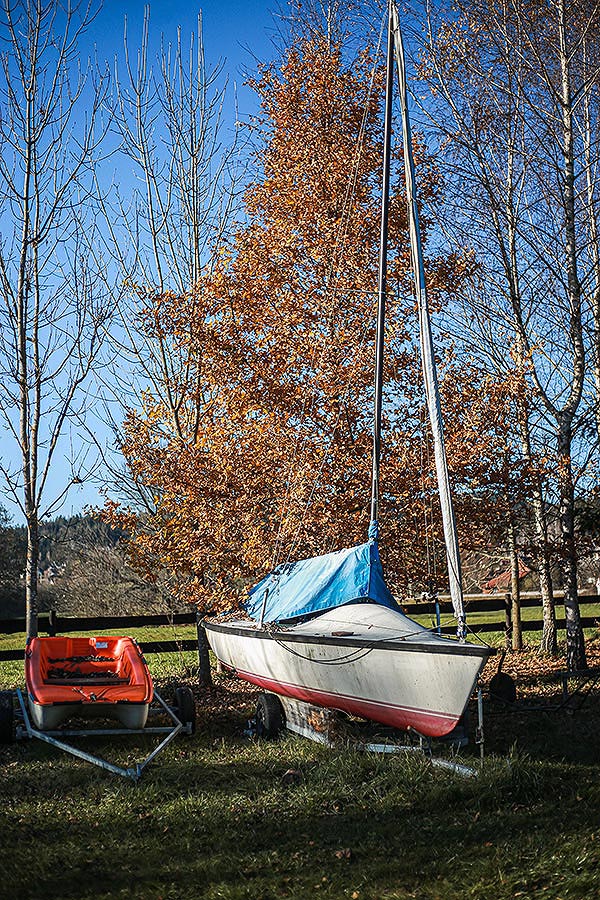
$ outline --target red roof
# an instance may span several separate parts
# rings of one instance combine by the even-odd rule
[[[509,568],[491,579],[481,586],[484,593],[489,593],[509,588],[511,583],[511,569]],[[532,571],[523,561],[519,559],[519,580]]]

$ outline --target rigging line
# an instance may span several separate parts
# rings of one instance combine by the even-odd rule
[[[433,572],[427,574],[433,574],[434,579],[437,579],[437,556],[435,532],[434,521],[434,504],[432,491],[429,491],[429,520],[431,551]],[[427,434],[426,436],[427,462],[428,473],[432,471],[431,448],[431,443]]]
[[[338,240],[332,258],[330,271],[326,281],[326,295],[329,291],[331,281],[341,277],[339,271],[334,273],[335,258],[341,251],[345,245],[351,216],[351,201],[356,192],[360,159],[361,158],[369,104],[373,88],[375,69],[375,65],[372,70],[355,156],[354,175],[347,187],[343,208],[342,219],[345,225],[342,231],[342,236]],[[291,514],[291,486],[295,460],[308,442],[308,437],[306,434],[303,441],[296,441],[289,468],[282,512],[280,516],[278,532],[275,545],[274,564],[279,563],[279,555],[282,549],[285,531],[284,524]],[[337,281],[329,294],[330,298],[330,313],[327,320],[332,323],[337,287]],[[312,401],[306,396],[300,418],[305,418],[307,405],[313,406],[316,401],[317,392],[315,387],[312,393]],[[318,365],[321,365],[328,349],[328,345],[323,345],[321,349]],[[315,349],[311,363],[314,367],[317,349],[315,345]],[[341,414],[340,409],[335,425],[337,428]]]
[[[420,416],[420,429],[421,433],[420,450],[421,480],[421,486],[423,501],[423,512],[424,530],[426,553],[427,571],[428,579],[430,575],[430,555],[429,532],[429,527],[427,511],[427,503],[425,479],[424,445],[426,441],[424,423],[424,412],[421,407]]]
[[[308,500],[305,505],[302,515],[299,520],[294,533],[292,544],[287,556],[287,561],[289,561],[291,555],[297,544],[302,527],[309,507],[315,492],[319,478],[323,470],[324,464],[324,458],[320,466]],[[361,134],[366,126],[366,122],[368,110],[368,102],[372,94],[375,72],[375,64],[371,72],[371,78],[361,128]],[[332,435],[327,448],[331,447],[334,435],[342,414],[341,410],[348,395],[350,383],[350,377],[340,405],[340,409],[336,418]],[[356,175],[352,182],[352,195],[354,194],[358,176],[358,164],[362,150],[362,138],[361,136],[357,152],[355,169]],[[333,312],[335,307],[335,301],[337,286],[334,284],[334,290],[330,293],[331,299],[331,312],[330,321],[332,321]],[[346,223],[343,240],[344,243],[349,225],[351,209],[344,213]],[[328,347],[326,345],[321,352],[320,363],[324,358]],[[312,403],[316,402],[316,396],[317,392],[315,388],[312,394]],[[366,334],[366,327],[359,346],[362,347]],[[331,273],[330,279],[341,277],[339,273],[335,274]],[[291,514],[291,508],[290,512],[286,514],[286,521]],[[346,196],[350,196],[350,191],[349,189]],[[280,521],[280,533],[282,523]],[[381,32],[380,34],[380,44],[381,42]],[[305,442],[309,439],[305,437]]]
[[[366,95],[363,113],[355,150],[354,158],[351,170],[352,176],[347,183],[340,219],[342,223],[330,258],[329,271],[325,278],[325,295],[330,297],[330,312],[328,317],[330,321],[333,310],[337,287],[335,281],[340,279],[339,271],[336,272],[336,260],[344,249],[350,221],[352,200],[356,193],[360,161],[363,151],[363,146],[370,100],[372,95],[375,72],[375,65],[374,65]],[[315,344],[310,364],[314,364],[317,356],[317,346]],[[326,347],[321,349],[321,359],[326,351]],[[332,292],[329,288],[334,281],[334,286]]]
[[[359,658],[358,654],[363,653],[365,655],[378,647],[357,648],[344,657],[339,657],[335,660],[327,661],[319,661],[310,656],[306,656],[292,649],[285,640],[277,637],[277,632],[280,627],[278,623],[265,623],[264,627],[274,641],[293,655],[305,660],[325,665],[329,665],[351,661],[354,655]],[[403,643],[412,638],[417,638],[426,634],[437,635],[437,623],[430,626],[421,626],[414,630],[406,632],[400,636],[392,629],[386,629],[395,632],[386,637],[378,638],[378,643],[383,644],[395,642]],[[458,621],[456,615],[451,615],[441,623],[443,627],[448,627],[453,623]],[[479,635],[470,628],[466,629],[484,646],[489,646]],[[448,634],[445,639],[454,644],[457,640]],[[354,624],[350,622],[346,623],[342,619],[340,624]]]
[[[395,635],[388,637],[384,637],[379,640],[381,644],[395,641],[400,642],[404,642],[409,638],[418,637],[424,633],[438,636],[437,629],[437,623],[430,626],[422,626],[417,630],[406,632],[401,636]],[[452,616],[441,623],[441,627],[448,627],[453,623],[458,621],[456,616]],[[444,635],[445,639],[453,643],[457,642],[455,637],[451,635]],[[472,635],[477,636],[474,631]]]
[[[271,633],[273,641],[293,655],[312,663],[323,665],[332,665],[345,664],[362,659],[378,647],[374,646],[366,648],[359,647],[344,656],[338,657],[334,660],[318,660],[311,656],[303,654],[289,646],[289,643]],[[410,639],[422,637],[426,635],[437,635],[437,624],[430,626],[422,626],[417,630],[406,632],[400,636],[396,633],[389,636],[377,639],[377,644],[384,645],[390,643],[411,643]],[[443,623],[443,627],[449,626],[453,622],[458,621],[454,615]],[[449,635],[444,638],[452,644],[458,643],[455,638]],[[469,629],[474,637],[478,638],[482,644],[487,645],[477,634]]]
[[[420,406],[419,418],[420,430],[420,447],[421,481],[423,516],[425,534],[426,564],[427,578],[437,580],[437,556],[434,520],[434,505],[432,492],[427,488],[426,476],[432,472],[431,445],[428,432],[425,397],[421,396],[423,401]],[[421,379],[417,379],[418,384]]]
[[[387,22],[387,17],[385,13],[382,18],[378,40],[366,95],[353,164],[353,174],[347,185],[341,219],[345,224],[344,228],[340,230],[342,235],[337,239],[331,259],[330,272],[327,283],[335,278],[340,279],[339,269],[334,273],[335,262],[342,257],[342,252],[345,246],[351,215],[351,205],[356,192],[359,173],[359,166],[363,151],[363,145],[374,84],[377,65],[377,60],[381,53],[384,29]],[[334,285],[330,321],[333,314],[336,289]]]
[[[470,634],[480,642],[483,646],[490,647],[491,645],[480,636],[478,632],[475,632],[467,623],[467,633]]]
[[[326,462],[327,453],[333,444],[338,426],[340,423],[351,388],[354,381],[349,374],[343,393],[338,401],[338,411],[330,432],[329,438],[323,449],[321,460],[308,497],[305,502],[295,530],[292,535],[292,542],[285,561],[289,563],[290,557],[298,542],[300,532],[311,504]],[[281,535],[278,551],[282,550],[284,538],[284,525],[292,515],[292,505],[288,502],[288,509],[280,518],[278,533],[278,542]],[[365,320],[361,337],[354,349],[354,355],[358,356],[364,345],[369,327],[369,323]],[[284,502],[289,496],[291,489],[291,480],[293,472],[290,467],[288,478],[288,488]],[[297,448],[300,440],[296,439],[293,460],[298,455]],[[305,444],[308,440],[308,435],[304,439]]]
[[[376,72],[376,63],[374,60],[366,96],[352,168],[352,178],[348,181],[343,203],[341,220],[343,225],[338,234],[331,258],[330,269],[325,281],[325,295],[330,298],[330,311],[327,318],[329,326],[332,324],[338,285],[341,275],[336,265],[336,259],[340,259],[346,243],[352,208],[352,200],[355,195],[358,181],[360,162],[362,156],[368,116]],[[306,434],[303,440],[297,439],[288,470],[288,474],[273,556],[273,565],[277,565],[285,537],[284,524],[291,514],[291,488],[295,462],[309,439]],[[315,387],[311,395],[306,395],[302,404],[301,420],[305,418],[308,406],[313,407],[317,392]],[[387,19],[383,16],[378,43],[374,59],[377,60],[380,54],[384,27]],[[320,355],[318,363],[321,366],[329,346],[321,342]],[[311,365],[315,369],[317,357],[318,341],[314,346]],[[333,282],[333,289],[329,289]]]
[[[415,637],[423,633],[420,629],[411,632],[407,632],[401,639],[393,635],[388,638],[385,637],[380,639],[381,643],[397,640],[404,641],[406,638]],[[458,617],[454,614],[448,614],[448,617],[441,620],[441,627],[449,627],[454,623],[458,622]],[[479,641],[483,645],[489,647],[490,645],[480,637],[479,633],[475,631],[467,624],[467,632]],[[437,630],[438,626],[436,622],[430,626],[421,626],[429,634],[433,634],[437,636]],[[454,643],[456,642],[456,638],[451,635],[446,635],[444,638]]]
[[[380,626],[378,630],[392,632],[387,636],[381,637],[376,639],[378,643],[403,642],[408,638],[417,637],[424,632],[428,634],[434,631],[434,629],[424,626],[419,626],[417,629],[405,632],[401,636],[396,629],[384,626]],[[355,624],[351,621],[337,620],[349,626]],[[412,624],[417,624],[410,620]],[[376,649],[375,647],[367,649]],[[449,624],[452,620],[448,620]]]
[[[363,659],[373,651],[374,647],[366,648],[360,647],[355,649],[349,654],[329,660],[322,660],[316,659],[312,656],[303,654],[289,646],[287,642],[278,639],[273,637],[274,642],[279,646],[294,656],[317,665],[332,666],[341,665],[345,665],[359,661]]]
[[[288,563],[298,543],[302,527],[303,528],[307,513],[312,503],[313,498],[319,484],[319,480],[325,466],[327,454],[333,444],[337,427],[341,419],[342,413],[352,382],[349,378],[339,406],[339,410],[327,443],[324,448],[320,464],[313,480],[312,486],[308,497],[305,502],[292,537],[286,560]],[[365,324],[362,336],[357,348],[357,352],[361,350],[365,342],[368,326]]]

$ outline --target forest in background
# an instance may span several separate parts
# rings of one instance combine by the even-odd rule
[[[58,517],[42,525],[40,538],[39,579],[40,611],[52,610],[64,615],[81,616],[138,615],[179,611],[166,585],[154,584],[140,576],[127,562],[126,534],[91,515],[79,515],[70,517]],[[23,617],[25,608],[25,576],[27,540],[24,526],[13,526],[0,508],[0,618]]]

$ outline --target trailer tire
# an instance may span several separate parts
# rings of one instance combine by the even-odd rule
[[[14,720],[13,697],[12,692],[3,690],[0,694],[0,744],[9,744],[14,742],[15,738]]]
[[[284,719],[283,708],[280,700],[275,694],[267,693],[263,693],[259,695],[256,711],[256,721],[257,733],[259,737],[274,738],[280,733],[284,726]]]
[[[176,689],[175,694],[176,715],[184,725],[191,724],[190,734],[194,734],[196,730],[196,709],[193,694],[190,688],[186,686],[181,686]]]

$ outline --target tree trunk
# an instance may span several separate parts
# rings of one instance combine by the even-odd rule
[[[596,390],[595,405],[595,414],[597,437],[598,442],[600,443],[600,292],[596,291],[593,302],[594,328],[593,333],[594,339],[593,346],[594,374]]]
[[[38,576],[39,554],[39,526],[37,515],[33,514],[28,521],[27,530],[27,551],[25,581],[26,589],[26,638],[36,637],[38,633]]]
[[[505,632],[504,639],[506,648],[510,649],[512,642],[512,612],[511,605],[512,599],[510,593],[507,593],[504,598],[505,620]]]
[[[199,669],[198,678],[200,686],[212,687],[212,678],[209,651],[209,646],[206,635],[206,631],[202,623],[203,617],[197,612],[197,623],[198,649]]]
[[[537,472],[531,446],[530,427],[526,401],[521,397],[517,402],[517,419],[520,432],[522,454],[534,473],[532,489],[532,504],[535,533],[535,545],[536,559],[543,613],[543,627],[540,648],[542,652],[554,655],[558,653],[555,607],[550,566],[546,515],[542,480]],[[519,330],[517,326],[517,344],[519,348],[518,364],[521,372],[525,369],[524,360],[523,341],[519,339]]]
[[[519,577],[519,563],[516,540],[516,531],[514,522],[510,521],[509,526],[509,543],[511,578],[511,608],[512,630],[512,650],[522,650],[522,634]]]
[[[569,38],[568,5],[566,0],[558,0],[560,59],[562,80],[561,101],[562,111],[564,179],[563,193],[566,273],[570,316],[568,326],[572,352],[572,378],[567,399],[557,418],[558,481],[560,522],[563,557],[567,651],[567,667],[569,671],[587,669],[583,632],[580,622],[577,581],[577,555],[574,530],[574,487],[572,469],[572,423],[581,399],[585,372],[585,350],[583,342],[581,299],[581,286],[578,269],[575,145],[574,108],[571,67],[573,62]]]
[[[540,591],[543,615],[543,624],[540,651],[552,655],[556,655],[558,651],[555,605],[550,564],[546,518],[542,490],[539,478],[534,485],[533,504],[533,514],[535,530],[535,544]]]
[[[540,644],[540,651],[555,656],[558,652],[555,606],[552,583],[547,555],[538,562],[538,569],[543,616],[543,623],[542,636]]]
[[[567,658],[567,671],[575,671],[587,669],[584,638],[580,620],[577,578],[577,555],[574,530],[574,490],[571,461],[571,419],[563,418],[559,424],[558,442],[559,456],[559,513],[562,549],[562,563],[564,586],[564,602],[566,626]]]

